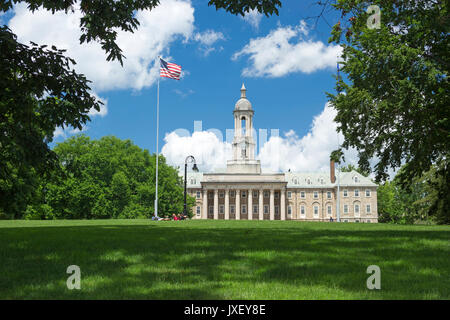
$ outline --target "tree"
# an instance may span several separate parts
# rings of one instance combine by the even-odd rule
[[[365,177],[368,177],[370,173],[366,171],[364,171],[360,168],[351,164],[349,164],[346,166],[341,167],[341,172],[348,172],[355,171],[359,173]]]
[[[133,144],[128,140],[121,140],[112,136],[103,137],[99,140],[92,140],[82,134],[68,139],[54,148],[64,175],[54,175],[52,179],[40,181],[47,190],[46,202],[52,209],[55,218],[82,219],[105,218],[148,218],[154,213],[155,187],[155,155],[150,155],[147,150],[143,150]],[[159,158],[159,206],[162,216],[168,216],[174,213],[182,213],[183,205],[183,185],[177,169],[167,165],[163,156]],[[189,196],[188,205],[193,206],[195,202],[194,198]]]
[[[0,30],[0,207],[7,213],[16,214],[24,210],[27,203],[31,202],[34,195],[34,190],[37,186],[34,174],[45,175],[56,166],[56,157],[47,144],[52,141],[54,129],[58,126],[70,126],[81,129],[83,125],[89,120],[88,113],[91,108],[99,110],[100,102],[90,94],[87,79],[82,75],[76,74],[70,66],[73,60],[63,56],[63,50],[51,49],[33,44],[29,46],[18,43],[16,37],[7,27],[3,26]]]
[[[337,89],[340,94],[328,94],[331,102],[337,111],[336,122],[345,139],[341,148],[355,147],[358,151],[360,168],[365,171],[371,170],[369,160],[376,159],[376,164],[374,168],[377,182],[386,180],[388,168],[398,168],[405,163],[398,181],[405,186],[411,181],[420,177],[434,165],[437,165],[433,180],[439,181],[450,181],[450,140],[449,75],[448,34],[449,24],[448,1],[427,0],[419,1],[412,0],[396,1],[389,0],[367,1],[342,0],[334,3],[333,7],[340,12],[342,21],[333,26],[330,42],[340,43],[343,49],[342,58],[342,70],[347,76],[347,80],[343,78],[337,79]],[[448,183],[438,183],[439,202],[432,206],[432,214],[448,216],[450,204]],[[365,12],[370,5],[378,5],[381,10],[381,28],[370,28],[371,24],[367,22],[372,13]],[[333,159],[338,160],[342,155],[342,150],[336,150],[333,154]]]
[[[99,42],[108,55],[106,60],[118,60],[122,65],[124,56],[121,48],[116,44],[117,34],[117,30],[132,32],[138,28],[140,24],[134,13],[139,10],[151,10],[159,5],[160,0],[124,0],[120,1],[112,0],[79,0],[14,0],[14,3],[27,3],[30,10],[33,12],[42,7],[53,12],[62,11],[67,12],[75,10],[75,5],[79,2],[79,9],[82,15],[80,22],[80,28],[82,32],[80,39],[80,43],[95,41]],[[243,15],[251,10],[256,10],[267,15],[278,14],[278,7],[282,7],[280,0],[210,0],[208,6],[215,6],[217,10],[224,9],[234,15],[238,14]],[[5,12],[13,8],[13,0],[4,0],[0,2],[0,12]]]
[[[71,58],[64,56],[64,50],[59,50],[55,47],[39,46],[33,43],[27,45],[19,43],[16,36],[5,25],[0,30],[0,216],[14,216],[23,214],[27,204],[33,203],[36,196],[35,191],[38,186],[34,175],[43,176],[58,167],[55,153],[47,146],[53,139],[53,133],[58,126],[64,128],[69,126],[80,129],[90,119],[88,114],[91,109],[99,111],[101,103],[90,91],[89,82],[84,76],[75,72],[73,66],[76,62]],[[12,9],[14,3],[26,3],[32,12],[42,7],[53,12],[73,10],[77,2],[82,15],[80,22],[81,35],[79,43],[99,42],[107,55],[106,60],[117,60],[122,64],[125,57],[116,42],[117,30],[132,32],[138,28],[139,24],[135,14],[136,10],[151,10],[159,4],[159,0],[80,0],[2,0],[0,4],[0,13],[7,12]],[[277,13],[281,3],[277,0],[210,0],[208,4],[235,14],[242,14],[254,9],[267,15]]]
[[[428,222],[432,222],[428,214],[431,205],[433,201],[430,201],[432,194],[436,191],[428,189],[429,185],[426,180],[428,175],[413,180],[406,186],[400,183],[397,175],[392,181],[387,181],[378,187],[377,191],[378,207],[379,221],[383,222],[405,224],[410,224]]]
[[[379,222],[388,223],[406,223],[406,220],[404,218],[404,208],[399,198],[399,189],[393,182],[387,181],[381,185],[377,189],[377,196],[378,218]]]

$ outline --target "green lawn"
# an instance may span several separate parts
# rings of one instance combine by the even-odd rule
[[[289,221],[186,221],[154,222],[145,220],[111,220],[77,221],[0,221],[0,299],[450,299],[450,226],[398,226],[378,224],[308,223]],[[374,264],[381,268],[381,290],[366,289],[367,267]],[[81,290],[68,290],[66,268],[73,264],[81,267]]]

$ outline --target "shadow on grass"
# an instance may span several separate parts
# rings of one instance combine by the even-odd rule
[[[0,299],[327,299],[387,299],[449,299],[449,230],[396,229],[329,227],[323,225],[251,223],[243,224],[200,223],[172,224],[165,224],[65,226],[14,228],[0,229]],[[81,266],[81,290],[68,290],[66,286],[66,268],[73,264]],[[366,288],[367,267],[373,264],[380,266],[382,290],[371,291]]]

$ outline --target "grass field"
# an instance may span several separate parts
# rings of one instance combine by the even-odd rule
[[[0,299],[450,299],[450,226],[398,226],[378,224],[348,224],[283,221],[184,221],[154,222],[146,220],[114,220],[76,221],[0,221]],[[381,290],[366,289],[367,267],[374,264],[381,268]],[[68,290],[66,286],[68,265],[78,265],[81,269],[81,290]]]

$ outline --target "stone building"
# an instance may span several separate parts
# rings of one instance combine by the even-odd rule
[[[377,205],[377,185],[367,178],[354,171],[340,173],[339,179],[340,191],[337,195],[338,188],[334,163],[330,162],[330,172],[304,172],[266,173],[261,171],[260,161],[255,159],[255,143],[253,135],[253,121],[254,111],[250,102],[247,98],[244,84],[241,89],[241,97],[237,102],[233,111],[235,132],[232,144],[232,159],[227,161],[227,168],[222,172],[203,173],[199,172],[188,172],[187,191],[196,198],[196,204],[192,209],[195,219],[268,220],[329,221],[331,217],[336,222],[337,196],[340,198],[340,216],[342,222],[361,222],[374,223],[378,222]]]

